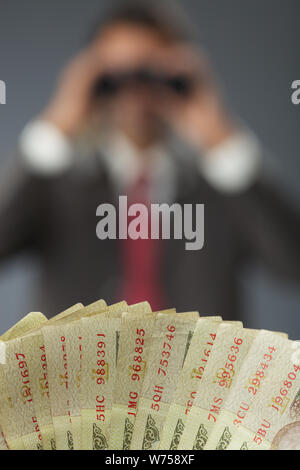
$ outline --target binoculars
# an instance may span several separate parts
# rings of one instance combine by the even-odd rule
[[[138,68],[140,69],[110,73],[106,73],[101,75],[95,84],[94,91],[95,95],[99,97],[113,97],[128,86],[146,86],[159,89],[164,89],[183,97],[190,95],[193,89],[194,83],[193,78],[180,74],[169,74],[148,68]]]

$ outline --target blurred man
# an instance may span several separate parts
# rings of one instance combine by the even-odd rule
[[[10,175],[1,173],[0,220],[0,260],[24,250],[31,250],[38,254],[42,268],[39,290],[39,306],[49,316],[79,300],[88,303],[102,296],[110,301],[125,298],[130,304],[148,298],[154,309],[173,305],[180,309],[198,308],[202,314],[221,314],[225,318],[237,318],[239,303],[238,280],[242,269],[249,260],[257,259],[264,262],[272,272],[285,279],[300,281],[299,217],[269,182],[264,166],[262,149],[255,136],[230,113],[221,97],[204,54],[195,47],[180,18],[141,2],[124,4],[97,27],[89,43],[64,69],[53,97],[41,114],[25,128],[20,140],[18,161]],[[130,202],[180,204],[205,204],[205,247],[198,251],[186,251],[185,240],[99,240],[96,236],[96,210],[100,203],[117,204],[119,195],[127,195]]]

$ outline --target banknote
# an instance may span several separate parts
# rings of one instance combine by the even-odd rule
[[[103,310],[99,310],[98,306],[95,310],[94,305],[87,307],[84,311],[84,315],[79,319],[72,321],[65,322],[63,329],[67,351],[67,361],[69,373],[68,388],[70,414],[72,425],[72,430],[74,450],[80,450],[82,447],[81,443],[82,433],[82,415],[81,410],[83,405],[81,402],[81,385],[82,377],[81,370],[82,360],[86,347],[89,343],[89,334],[86,330],[89,319],[96,318],[107,313],[110,317],[113,315],[120,317],[123,311],[127,309],[127,302],[121,302],[114,305],[105,307]],[[87,321],[83,322],[82,318],[87,318]],[[95,321],[92,323],[95,325]]]
[[[253,403],[256,399],[258,390],[263,388],[267,377],[272,374],[278,358],[287,345],[288,340],[283,335],[262,330],[255,337],[247,355],[225,402],[209,437],[204,450],[226,450],[239,426],[250,409]]]
[[[148,302],[145,302],[129,306],[125,303],[122,308],[116,308],[110,311],[106,312],[105,317],[99,327],[100,328],[103,322],[107,330],[106,337],[106,341],[99,340],[98,333],[94,334],[98,329],[96,317],[91,324],[88,317],[82,320],[83,325],[82,330],[89,329],[89,334],[85,335],[85,339],[83,342],[83,349],[84,353],[82,363],[81,380],[81,384],[83,392],[81,396],[82,441],[85,449],[98,450],[104,450],[109,444],[111,429],[111,417],[117,364],[120,357],[122,358],[123,351],[120,351],[121,325],[123,316],[126,315],[132,318],[143,318],[151,314],[151,308]],[[100,344],[105,345],[105,350],[99,350]],[[97,403],[100,391],[102,403]],[[104,373],[103,365],[106,371],[105,376],[97,376]],[[100,408],[104,410],[104,413],[99,413]],[[114,322],[111,320],[119,320]]]
[[[31,312],[14,325],[6,332],[0,337],[0,339],[3,343],[21,336],[36,328],[39,328],[41,324],[47,320],[43,314],[39,312]]]
[[[220,317],[200,318],[197,323],[187,356],[183,367],[180,373],[176,390],[166,418],[159,447],[162,449],[176,450],[183,432],[186,420],[197,392],[199,382],[202,378],[216,339],[217,330],[221,321]]]
[[[43,324],[48,320],[39,312],[33,312],[25,317],[5,333],[1,338],[7,342],[6,348],[8,361],[7,366],[12,368],[13,371],[15,364],[9,364],[9,358],[11,358],[11,352],[15,349],[17,350],[16,357],[23,357],[19,367],[25,369],[20,371],[24,379],[26,374],[26,384],[23,384],[23,392],[29,394],[25,408],[25,412],[30,415],[28,424],[23,423],[23,427],[18,428],[26,435],[26,429],[29,430],[29,435],[32,428],[32,423],[33,421],[35,430],[39,429],[38,421],[35,407],[33,404],[33,392],[31,384],[31,378],[29,370],[27,353],[22,342],[22,336],[27,334]],[[25,442],[23,445],[19,439],[21,448],[32,448],[32,441],[27,441],[24,436]],[[19,413],[21,417],[23,412],[19,412],[20,401],[18,400],[15,404],[15,412]],[[38,432],[39,441],[35,447],[39,449],[42,447],[40,436],[42,436],[42,432]],[[11,410],[13,406],[12,397],[9,397],[9,407]],[[11,386],[10,382],[14,378],[7,375],[8,386]],[[13,383],[17,388],[21,386],[17,381]],[[3,380],[2,385],[6,384],[5,380]],[[24,402],[24,398],[22,395],[22,402]],[[24,417],[25,420],[26,415]]]
[[[134,316],[134,311],[123,315],[122,319],[120,335],[120,351],[117,369],[117,378],[114,392],[109,449],[116,449],[128,450],[130,446],[133,428],[140,394],[144,376],[147,365],[148,353],[154,325],[157,314],[155,313]],[[141,363],[137,365],[133,365],[135,355],[140,353],[141,359]],[[168,310],[163,313],[175,313],[175,310]]]
[[[10,338],[6,346],[7,365],[14,371],[16,366],[12,360],[14,356],[19,360],[18,365],[21,370],[19,371],[24,380],[22,384],[17,382],[17,378],[19,374],[11,375],[7,377],[7,381],[12,388],[18,388],[22,386],[23,393],[29,396],[22,396],[23,408],[19,399],[14,406],[17,414],[24,420],[22,425],[18,420],[19,429],[22,433],[22,437],[25,449],[30,449],[35,448],[39,449],[44,448],[43,436],[41,432],[33,394],[32,379],[29,366],[29,359],[23,341],[32,331],[36,331],[35,328],[46,324],[47,320],[41,313],[33,313],[26,317],[7,332],[4,338]],[[59,317],[69,314],[74,311],[74,307],[60,314]],[[35,434],[32,433],[32,423],[34,424]],[[38,435],[39,442],[35,442]]]
[[[193,334],[199,315],[195,312],[195,319],[184,319],[180,314],[168,315],[157,314],[150,347],[151,362],[145,373],[142,390],[139,401],[139,406],[136,417],[131,442],[130,449],[141,449],[146,450],[157,449],[159,445],[164,422],[175,391],[179,374],[184,362]],[[132,366],[135,373],[141,373],[142,369],[138,372],[139,368],[136,366],[142,366],[142,357],[138,352],[133,358]],[[142,338],[142,331],[140,336],[136,336]]]
[[[28,366],[26,360],[20,335],[25,334],[35,328],[40,326],[48,321],[41,313],[32,313],[27,316],[5,334],[1,340],[5,342],[5,364],[1,364],[0,369],[0,420],[5,439],[10,449],[38,450],[42,449],[42,438],[37,421],[31,392]]]
[[[35,411],[41,435],[44,450],[56,450],[55,434],[52,420],[51,409],[51,405],[49,397],[47,362],[46,352],[42,333],[39,328],[22,337],[22,343],[27,362],[30,380],[30,387],[34,403]],[[47,324],[51,324],[63,318],[67,318],[77,311],[83,308],[83,304],[77,304],[52,318]]]
[[[234,434],[230,443],[227,448],[229,450],[267,450],[271,449],[276,450],[300,450],[300,343],[287,340],[276,345],[280,348],[270,373],[266,378],[261,388],[259,382],[251,380],[245,385],[252,388],[256,391],[256,397],[249,410],[245,407],[244,413],[237,419],[240,421],[238,431]],[[267,363],[267,357],[264,362]]]
[[[152,310],[150,304],[147,302],[141,302],[136,304],[130,305],[128,307],[124,313],[128,313],[129,314],[133,317],[134,315],[138,316],[151,314],[152,312]]]
[[[217,334],[211,356],[199,385],[196,395],[186,421],[183,433],[178,446],[179,450],[202,450],[205,446],[213,427],[222,408],[224,402],[235,380],[242,363],[248,352],[256,333],[252,330],[243,329],[241,325],[235,324],[221,323],[217,330]]]
[[[117,346],[116,335],[120,328],[121,318],[109,318],[105,316],[98,316],[94,318],[85,318],[81,320],[85,334],[88,339],[84,344],[84,354],[82,359],[81,384],[83,390],[81,415],[82,421],[82,445],[84,449],[91,450],[103,450],[108,449],[109,435],[116,367]]]

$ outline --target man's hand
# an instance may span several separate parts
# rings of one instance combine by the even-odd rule
[[[203,54],[190,48],[180,47],[171,51],[167,51],[163,60],[163,66],[167,68],[169,73],[185,75],[191,79],[193,87],[189,96],[177,97],[172,92],[163,102],[162,110],[164,118],[185,138],[197,147],[205,150],[209,150],[218,145],[236,132],[237,128],[233,118],[227,110],[220,95],[207,61]]]
[[[93,85],[100,74],[102,66],[100,57],[96,47],[91,46],[83,51],[72,60],[63,71],[59,80],[58,86],[52,99],[47,107],[42,114],[42,118],[51,122],[66,135],[73,137],[78,134],[89,118],[94,104],[93,102],[92,89]]]

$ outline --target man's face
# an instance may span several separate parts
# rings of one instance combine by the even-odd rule
[[[150,30],[137,26],[121,24],[109,27],[101,34],[94,44],[97,48],[102,65],[103,73],[120,74],[152,67],[157,68],[161,60],[162,50],[168,47],[166,43],[160,35]],[[124,86],[120,87],[118,91],[101,100],[100,101],[100,108],[105,111],[111,125],[126,132],[131,138],[139,143],[150,141],[158,137],[159,131],[159,122],[157,115],[159,100],[159,94],[157,89],[148,84],[130,81]]]

